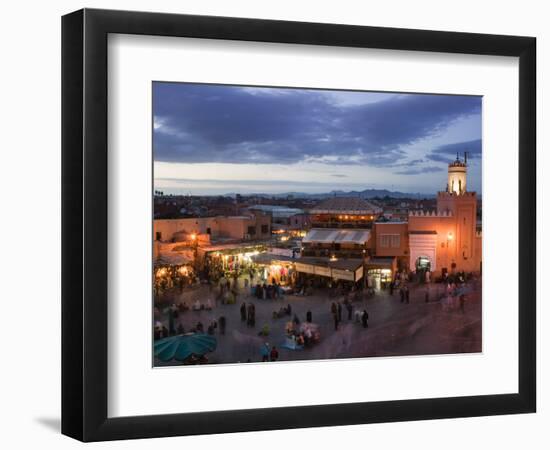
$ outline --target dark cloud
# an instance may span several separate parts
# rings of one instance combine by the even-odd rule
[[[168,182],[179,187],[194,186],[199,186],[205,184],[226,187],[243,186],[252,187],[260,189],[266,186],[280,186],[281,193],[285,187],[289,190],[289,180],[283,179],[241,179],[237,180],[217,179],[214,178],[206,179],[175,178],[171,177],[160,177],[155,179],[156,182]],[[329,190],[334,188],[334,183],[327,181],[309,181],[291,180],[292,188],[301,187],[307,188],[312,187],[321,187]],[[364,183],[346,183],[347,188],[364,188]]]
[[[481,103],[480,97],[432,95],[397,95],[375,103],[347,106],[339,105],[321,91],[284,89],[249,89],[230,86],[164,83],[154,83],[153,108],[156,124],[153,136],[155,160],[173,162],[281,163],[288,164],[304,161],[322,162],[338,165],[354,163],[375,166],[393,166],[405,156],[400,147],[437,134],[459,118],[480,113]]]
[[[456,157],[457,153],[462,159],[464,152],[468,152],[468,158],[481,158],[482,144],[481,138],[476,140],[474,140],[456,143],[448,144],[440,146],[432,150],[426,157],[428,159],[435,162],[441,162],[448,163],[453,161]]]

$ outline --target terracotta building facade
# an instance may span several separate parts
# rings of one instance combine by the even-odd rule
[[[447,184],[445,191],[438,192],[435,210],[409,210],[407,220],[379,220],[374,223],[372,239],[372,256],[367,259],[368,271],[374,274],[381,273],[388,277],[391,269],[392,277],[396,270],[429,271],[439,276],[457,271],[474,272],[482,272],[482,234],[477,218],[478,201],[476,192],[467,191],[467,165],[466,156],[463,161],[457,156],[456,160],[449,164]]]

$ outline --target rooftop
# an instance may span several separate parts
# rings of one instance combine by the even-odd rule
[[[376,214],[382,212],[381,208],[359,197],[333,197],[323,201],[314,207],[310,212],[314,214]]]
[[[364,245],[370,238],[370,230],[362,229],[345,229],[323,228],[312,228],[302,240],[303,243],[340,243],[338,244],[347,243]]]
[[[363,265],[363,259],[344,259],[330,260],[329,258],[311,257],[303,257],[294,261],[300,264],[305,264],[324,267],[329,267],[335,269],[354,271]]]

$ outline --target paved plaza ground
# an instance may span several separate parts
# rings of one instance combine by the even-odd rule
[[[209,298],[213,306],[212,310],[184,311],[175,320],[175,325],[181,324],[188,332],[200,321],[206,329],[210,322],[224,315],[227,324],[225,335],[220,335],[218,327],[215,332],[217,347],[215,351],[207,355],[209,363],[257,362],[262,360],[260,349],[265,341],[279,350],[279,361],[329,359],[359,357],[418,355],[481,352],[482,330],[481,281],[471,281],[467,284],[465,302],[462,310],[458,297],[446,297],[443,284],[430,284],[430,300],[427,304],[425,300],[426,285],[410,284],[410,303],[401,303],[398,289],[391,296],[387,290],[376,292],[374,296],[353,302],[353,311],[366,309],[369,315],[368,328],[364,328],[353,319],[348,321],[346,307],[342,310],[343,319],[336,332],[330,308],[332,301],[343,302],[343,298],[329,298],[327,291],[317,290],[310,296],[285,295],[281,300],[261,300],[253,297],[240,281],[239,294],[235,304],[224,304],[216,300],[216,289],[203,285],[165,291],[156,300],[159,312],[155,318],[168,328],[168,306],[173,303],[177,304],[185,301],[189,306],[198,299],[204,305]],[[293,317],[272,318],[273,312],[288,304],[301,321],[305,321],[308,309],[312,312],[313,322],[319,325],[321,336],[320,342],[302,350],[290,350],[281,348],[286,339],[285,326]],[[240,319],[240,307],[243,301],[254,303],[256,310],[256,323],[253,329]],[[266,337],[257,335],[266,323],[271,333]],[[177,365],[182,363],[175,361],[165,363],[155,360],[155,365]]]

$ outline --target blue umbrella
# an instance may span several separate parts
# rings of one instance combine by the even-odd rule
[[[194,333],[174,336],[161,339],[154,343],[154,353],[161,361],[166,362],[175,359],[179,361],[184,361],[192,355],[201,356],[216,349],[217,343],[216,338],[210,335]]]

